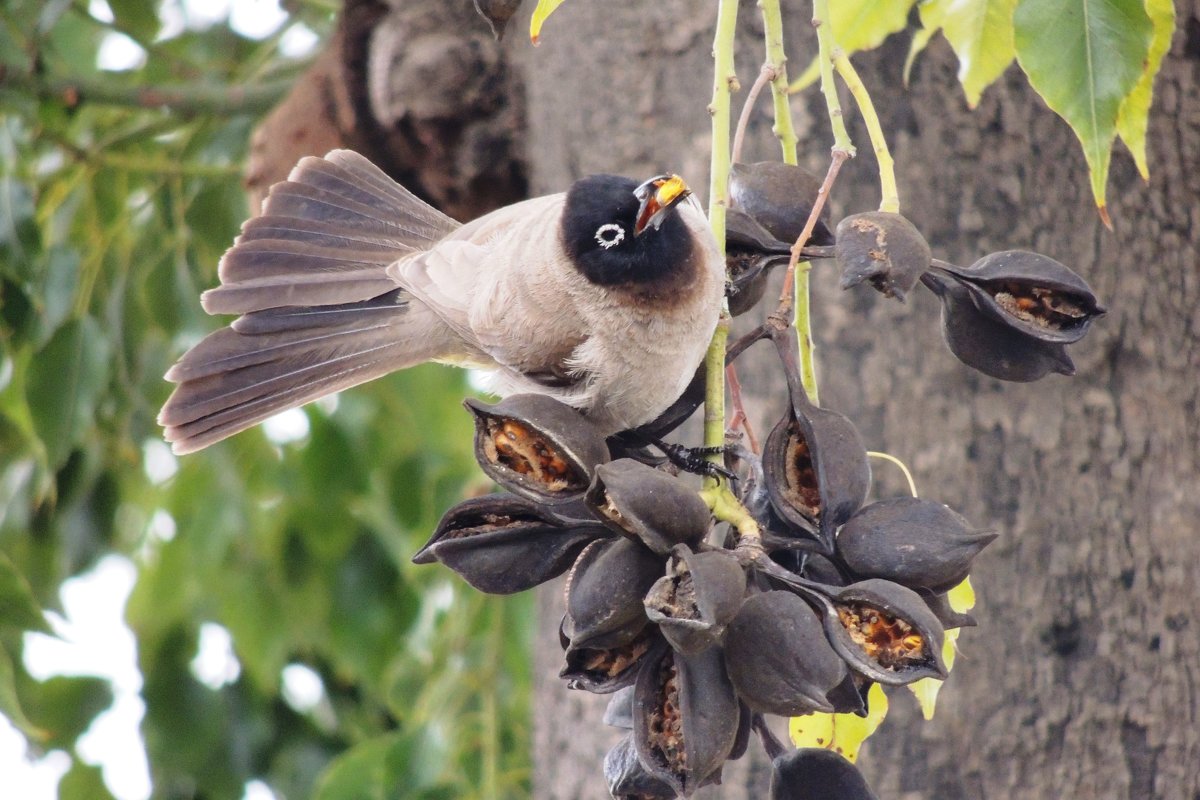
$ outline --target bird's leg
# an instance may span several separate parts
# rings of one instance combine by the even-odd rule
[[[679,468],[687,472],[713,478],[724,477],[731,480],[736,477],[734,473],[723,466],[707,460],[707,456],[718,455],[725,453],[725,447],[689,447],[675,443],[667,442],[655,437],[646,438],[665,455],[669,461]]]

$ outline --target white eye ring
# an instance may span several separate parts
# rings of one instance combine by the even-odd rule
[[[602,226],[595,232],[595,238],[600,247],[604,249],[608,249],[617,245],[625,238],[625,231],[619,224],[610,223]],[[604,236],[608,233],[614,234],[610,239]]]

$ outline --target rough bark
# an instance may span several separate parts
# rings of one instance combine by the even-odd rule
[[[1012,69],[970,112],[955,79],[956,60],[940,39],[918,61],[907,93],[899,80],[908,37],[857,59],[893,141],[905,210],[943,258],[964,264],[997,249],[1034,248],[1077,268],[1107,302],[1111,312],[1075,352],[1080,374],[1026,385],[1005,384],[974,374],[954,360],[939,339],[936,302],[924,292],[902,306],[862,293],[842,294],[831,276],[816,276],[822,401],[852,416],[872,448],[890,451],[910,463],[924,495],[949,503],[977,524],[1003,533],[976,568],[979,628],[963,635],[961,659],[942,695],[935,721],[924,723],[906,693],[894,692],[892,716],[866,749],[861,765],[882,798],[1005,798],[1200,798],[1200,725],[1196,719],[1200,633],[1192,610],[1200,599],[1199,468],[1200,278],[1200,21],[1195,0],[1179,4],[1179,32],[1160,78],[1150,132],[1151,184],[1142,184],[1125,153],[1116,155],[1109,195],[1116,231],[1104,231],[1092,208],[1083,161],[1070,131]],[[566,3],[553,19],[538,50],[521,54],[527,89],[534,189],[559,188],[581,173],[600,170],[641,174],[669,166],[704,186],[713,3],[680,1],[649,4]],[[548,633],[538,658],[537,797],[604,798],[598,758],[615,737],[597,722],[603,703],[564,691],[556,680],[557,645]],[[846,171],[835,197],[834,216],[876,207],[878,196],[866,134],[857,126],[860,157]],[[805,161],[822,170],[829,140],[818,98],[796,103]],[[715,798],[763,797],[762,762],[733,768]],[[766,395],[752,405],[761,425],[779,410],[778,384],[768,387],[769,367],[748,365],[743,380]],[[739,73],[748,84],[760,62],[755,8],[744,8]],[[789,45],[795,66],[813,51],[801,29],[808,8],[792,3]],[[761,115],[751,133],[755,157],[774,157],[774,145]],[[886,465],[877,465],[877,495],[900,494],[903,486]],[[544,628],[549,632],[561,612],[558,594],[543,594]]]

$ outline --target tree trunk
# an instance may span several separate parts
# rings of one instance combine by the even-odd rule
[[[865,750],[860,764],[881,798],[1200,798],[1200,725],[1197,708],[1200,625],[1192,611],[1200,601],[1200,403],[1200,251],[1200,3],[1178,2],[1179,29],[1157,85],[1149,138],[1151,183],[1143,184],[1123,150],[1115,156],[1109,194],[1115,232],[1104,230],[1092,206],[1083,159],[1071,133],[1012,68],[971,112],[955,79],[956,58],[940,37],[918,58],[907,93],[900,82],[908,35],[856,58],[892,142],[904,211],[927,236],[937,256],[964,265],[991,251],[1016,248],[1042,251],[1081,272],[1110,309],[1087,340],[1073,349],[1079,375],[1022,385],[994,382],[959,364],[940,341],[937,302],[918,290],[903,307],[864,290],[842,294],[818,267],[815,302],[822,403],[852,417],[870,449],[890,451],[912,466],[921,494],[956,507],[977,526],[995,528],[1003,535],[976,563],[979,628],[964,632],[959,660],[931,722],[923,722],[906,691],[892,692],[892,713]],[[533,191],[559,190],[580,174],[606,170],[642,176],[668,167],[706,186],[714,2],[665,0],[657,3],[567,3],[551,18],[537,51],[514,35],[507,46],[523,73],[528,103],[528,150]],[[561,612],[561,592],[544,591],[536,726],[537,798],[605,798],[600,759],[617,734],[599,723],[604,701],[566,691],[556,677],[560,655],[553,631]],[[875,167],[865,131],[852,128],[860,155],[844,172],[833,198],[834,218],[878,205]],[[804,163],[823,173],[830,140],[819,96],[794,101]],[[743,383],[757,394],[750,408],[760,431],[782,409],[782,382],[767,365],[743,366]],[[765,797],[763,763],[744,761],[727,769],[726,784],[703,797]],[[757,9],[744,3],[738,72],[747,87],[762,61]],[[807,4],[786,3],[793,75],[813,54]],[[760,100],[747,159],[776,158],[765,102]],[[891,467],[876,461],[876,497],[905,492]]]

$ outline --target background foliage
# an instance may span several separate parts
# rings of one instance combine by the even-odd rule
[[[246,781],[256,777],[288,797],[377,797],[382,786],[407,786],[413,798],[526,795],[529,601],[485,600],[438,570],[408,563],[444,510],[480,480],[469,451],[469,420],[458,406],[466,388],[459,372],[429,366],[379,381],[330,405],[308,408],[304,443],[270,441],[261,428],[198,455],[174,461],[153,418],[170,388],[160,377],[175,357],[216,323],[199,309],[198,291],[215,283],[215,265],[248,213],[239,177],[252,125],[302,66],[279,55],[280,32],[262,41],[247,40],[224,23],[162,35],[169,6],[149,0],[110,0],[114,21],[100,22],[84,2],[21,0],[0,10],[0,489],[0,708],[37,749],[71,751],[80,735],[112,699],[107,682],[87,677],[32,680],[23,666],[24,631],[50,629],[41,611],[60,610],[59,586],[112,552],[133,560],[139,579],[125,614],[137,637],[146,713],[142,726],[156,797],[241,797]],[[205,622],[230,631],[242,672],[236,682],[215,690],[199,682],[189,667]],[[292,709],[281,694],[281,670],[296,662],[314,669],[323,679],[327,701],[308,713]],[[143,66],[120,74],[97,70],[98,49],[114,30],[129,36],[147,51]],[[78,760],[59,789],[63,798],[106,796],[97,771]],[[293,7],[291,16],[322,34],[331,30],[334,8],[313,1]]]

